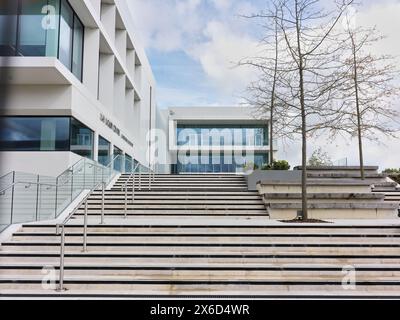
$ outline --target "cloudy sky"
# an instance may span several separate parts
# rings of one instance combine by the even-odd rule
[[[238,61],[256,51],[262,30],[255,22],[241,17],[241,15],[256,13],[264,8],[266,0],[127,0],[130,6],[139,39],[145,47],[157,81],[157,99],[159,107],[164,108],[170,106],[191,106],[236,105],[241,103],[245,88],[254,75],[250,70],[234,67]],[[375,26],[388,37],[374,49],[379,53],[387,53],[400,57],[400,43],[398,35],[400,31],[400,0],[364,0],[363,5],[359,10],[356,21],[358,25]],[[382,167],[400,167],[400,140],[382,139],[382,144],[366,143],[365,157],[368,164],[378,164]],[[320,138],[320,140],[311,142],[310,153],[320,146],[331,155],[333,160],[347,158],[350,164],[357,164],[357,141],[346,141],[338,140],[332,143]],[[288,159],[294,165],[300,162],[299,142],[280,146],[279,158]],[[323,0],[328,4],[332,0]]]

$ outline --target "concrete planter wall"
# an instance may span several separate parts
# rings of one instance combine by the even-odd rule
[[[255,191],[257,190],[256,186],[259,181],[276,181],[293,182],[297,182],[301,181],[301,171],[295,171],[273,170],[254,170],[251,174],[245,175],[247,182],[249,191]]]

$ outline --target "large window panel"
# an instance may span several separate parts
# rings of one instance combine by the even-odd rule
[[[70,71],[72,68],[72,63],[73,41],[73,27],[74,15],[72,10],[66,0],[61,0],[61,9],[60,32],[59,55],[59,59]]]
[[[12,0],[1,0],[0,3],[0,56],[14,56],[15,54],[17,34],[17,21],[18,1]]]
[[[93,159],[93,138],[94,134],[93,131],[75,119],[73,117],[71,120],[71,151],[89,159]]]
[[[70,118],[34,117],[2,117],[0,120],[0,151],[69,151],[69,128]]]
[[[113,151],[113,156],[115,160],[114,161],[114,170],[122,172],[123,160],[123,151],[117,147],[115,145]]]
[[[20,6],[18,46],[18,55],[25,56],[46,56],[46,29],[43,27],[42,22],[45,16],[42,12],[42,8],[47,5],[47,0],[22,0]]]
[[[84,29],[84,28],[82,24],[75,14],[74,18],[74,22],[73,45],[72,69],[73,74],[80,80],[82,80],[83,53]]]
[[[104,165],[105,166],[107,166],[111,160],[110,157],[110,151],[111,146],[110,142],[103,138],[104,137],[99,136],[98,149],[98,162]]]
[[[59,38],[60,6],[60,0],[48,0],[48,4],[44,11],[47,12],[47,17],[45,18],[46,34],[46,56],[58,57]]]

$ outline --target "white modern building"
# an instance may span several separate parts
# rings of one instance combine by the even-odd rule
[[[155,102],[155,80],[143,48],[138,44],[126,0],[1,0],[0,5],[0,68],[2,89],[1,93],[0,144],[1,174],[14,170],[52,176],[58,175],[82,157],[86,157],[105,164],[115,155],[123,154],[146,165],[148,145],[146,137],[149,130],[155,126],[156,111]]]
[[[157,139],[157,162],[164,172],[181,173],[229,173],[242,171],[244,166],[254,164],[259,167],[269,162],[269,120],[257,120],[255,109],[248,107],[237,107],[172,107],[158,112],[157,121],[160,133]]]

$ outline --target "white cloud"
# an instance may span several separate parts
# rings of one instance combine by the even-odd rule
[[[232,5],[232,1],[230,0],[211,0],[211,1],[215,7],[219,10],[225,10],[229,9]]]
[[[253,71],[243,67],[239,68],[235,65],[244,57],[251,55],[257,50],[258,42],[244,34],[233,33],[231,29],[221,22],[217,21],[213,21],[208,23],[204,33],[207,39],[207,41],[196,46],[189,53],[199,61],[210,80],[217,84],[218,88],[225,91],[226,94],[234,94],[241,93],[246,87],[249,82],[254,76]]]
[[[255,75],[246,68],[234,68],[235,63],[257,50],[257,36],[253,36],[259,27],[253,23],[238,17],[238,13],[245,14],[255,13],[263,8],[256,7],[257,1],[205,0],[127,0],[132,10],[138,33],[147,48],[153,48],[163,52],[182,51],[200,63],[208,81],[217,93],[213,92],[216,101],[210,101],[209,97],[189,89],[182,90],[169,88],[165,86],[158,90],[159,94],[158,99],[161,105],[222,105],[237,101],[251,79]],[[400,28],[400,2],[395,0],[384,1],[369,1],[365,7],[361,9],[357,16],[357,24],[362,25],[375,25],[387,38],[373,48],[378,54],[387,53],[400,57],[400,41],[398,41],[398,32]],[[378,163],[383,167],[400,167],[400,141],[384,139],[386,146],[365,141],[365,158],[370,165]],[[335,160],[347,157],[350,164],[357,164],[358,160],[357,144],[356,140],[346,142],[340,139],[328,145],[325,139],[321,139],[309,143],[309,153],[320,146],[330,153]],[[279,157],[289,159],[292,164],[299,164],[301,157],[299,140],[285,147],[281,145]],[[208,5],[212,4],[214,11]],[[264,5],[264,1],[259,2]]]

